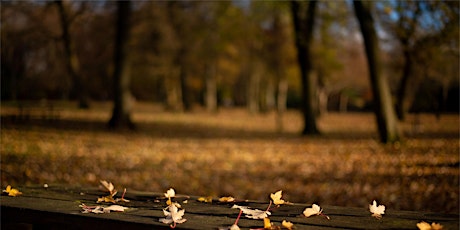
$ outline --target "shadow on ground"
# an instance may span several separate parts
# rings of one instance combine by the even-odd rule
[[[85,120],[57,120],[35,119],[19,120],[12,116],[1,116],[1,124],[3,129],[30,129],[39,128],[44,131],[49,130],[58,130],[88,132],[110,133],[114,133],[137,135],[145,135],[154,138],[175,138],[179,139],[183,138],[214,139],[244,139],[248,140],[255,139],[301,138],[303,136],[299,133],[256,130],[250,130],[242,128],[228,128],[199,124],[176,122],[162,122],[158,121],[152,122],[137,122],[135,130],[123,129],[114,130],[109,128],[106,122]],[[315,139],[338,140],[361,140],[378,139],[377,133],[366,130],[361,130],[345,131],[340,130],[336,131],[330,131],[324,132],[320,135],[310,136],[308,138]],[[458,139],[460,135],[458,132],[443,130],[445,131],[428,131],[416,133],[410,132],[403,133],[405,138],[422,139]]]

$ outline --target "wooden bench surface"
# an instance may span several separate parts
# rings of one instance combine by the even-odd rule
[[[169,225],[160,223],[159,219],[165,217],[162,210],[166,205],[163,193],[127,191],[125,198],[131,201],[127,203],[121,202],[117,204],[131,208],[123,212],[114,212],[101,214],[83,213],[79,206],[82,202],[87,205],[110,205],[108,204],[96,204],[97,198],[108,194],[95,188],[84,189],[59,186],[49,186],[48,188],[40,187],[29,187],[19,188],[23,194],[17,197],[1,196],[1,229],[17,229],[21,226],[36,229],[141,229],[170,229]],[[329,206],[322,206],[324,214],[329,216],[330,220],[320,216],[314,216],[307,218],[301,215],[304,209],[311,206],[311,204],[292,204],[282,206],[273,211],[269,219],[279,227],[284,219],[293,223],[296,229],[417,229],[416,224],[422,221],[441,223],[445,229],[459,229],[459,214],[426,213],[409,211],[397,211],[388,206],[382,219],[373,218],[367,207],[360,208]],[[221,227],[229,227],[234,223],[239,213],[239,209],[231,209],[233,203],[220,203],[215,199],[211,204],[197,201],[198,197],[188,197],[182,196],[173,199],[181,204],[185,211],[186,222],[177,225],[177,229],[217,229]],[[241,229],[258,228],[263,228],[263,220],[252,220],[243,216],[237,224]],[[263,210],[268,207],[268,196],[266,201],[247,201],[237,202],[238,205],[242,205]]]

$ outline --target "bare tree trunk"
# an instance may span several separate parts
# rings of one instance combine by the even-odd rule
[[[412,72],[412,61],[410,52],[408,51],[408,47],[406,47],[404,53],[404,59],[405,63],[404,64],[403,73],[399,87],[397,91],[396,104],[396,110],[399,120],[403,121],[408,110],[412,103],[412,101],[408,94],[413,92],[408,92],[409,88],[409,81],[411,77]]]
[[[169,110],[176,112],[183,111],[182,97],[182,93],[179,72],[179,67],[171,67],[172,70],[164,77],[164,81],[166,92],[166,109]]]
[[[349,97],[346,93],[347,92],[342,91],[340,94],[339,105],[339,109],[340,113],[344,113],[347,112]]]
[[[381,142],[386,143],[392,143],[400,141],[401,135],[398,123],[392,102],[389,85],[386,80],[381,74],[381,66],[379,58],[379,47],[378,38],[375,30],[373,18],[370,10],[368,6],[363,4],[361,1],[354,1],[355,14],[359,22],[364,42],[368,63],[371,84],[373,92],[374,102],[374,109],[376,116],[377,123],[380,136]],[[366,4],[373,3],[371,2],[366,2]]]
[[[186,69],[186,64],[182,61],[180,61],[180,70],[179,77],[180,81],[181,97],[184,112],[185,111],[190,111],[192,106],[190,91],[187,82],[188,84],[188,73]],[[184,55],[181,51],[180,58],[183,58]]]
[[[249,71],[247,90],[247,103],[248,109],[250,113],[255,113],[259,112],[260,108],[259,106],[260,92],[260,73],[257,72],[257,70],[251,70],[253,71]]]
[[[72,81],[71,93],[77,97],[79,104],[79,108],[89,108],[89,105],[87,91],[85,87],[81,78],[80,69],[80,63],[77,55],[75,51],[75,44],[71,38],[69,30],[70,26],[70,21],[68,13],[64,4],[62,0],[58,0],[54,3],[56,3],[59,12],[61,25],[62,34],[62,38],[64,45],[64,49],[66,57],[65,59],[67,69]]]
[[[112,116],[109,122],[109,127],[114,128],[120,128],[127,127],[134,130],[134,125],[130,118],[133,100],[130,90],[130,71],[129,44],[129,38],[131,6],[131,1],[118,1],[117,6],[116,34],[114,52],[114,73],[113,77],[114,93],[114,106]]]
[[[276,104],[277,114],[276,118],[277,124],[277,128],[278,132],[282,133],[284,129],[283,122],[283,115],[286,110],[286,106],[288,89],[288,83],[285,77],[280,75],[278,78],[277,100]]]
[[[211,61],[211,64],[207,67],[206,74],[205,82],[206,86],[205,91],[205,102],[206,108],[208,112],[216,112],[217,108],[217,90],[216,71],[216,65],[215,61]]]
[[[326,89],[324,88],[326,87],[322,87],[318,89],[319,105],[319,114],[322,115],[326,115],[328,112],[328,94]]]
[[[415,1],[411,2],[412,1],[403,2],[405,1],[398,1],[398,7],[403,8],[409,6],[404,6],[405,4],[414,5],[416,10],[411,14],[406,14],[399,18],[398,29],[396,33],[398,39],[402,45],[404,61],[404,65],[400,84],[397,90],[396,101],[396,113],[399,120],[403,121],[413,102],[414,98],[416,81],[413,69],[414,63],[413,57],[414,51],[410,44],[410,40],[414,37],[417,26],[417,21],[422,11],[419,2]]]
[[[315,102],[315,88],[316,81],[312,73],[311,48],[313,37],[313,32],[315,15],[316,5],[317,1],[309,1],[307,12],[301,12],[304,10],[301,6],[301,2],[295,1],[291,1],[291,7],[295,31],[296,42],[299,66],[300,66],[302,83],[302,108],[304,124],[304,128],[302,132],[303,135],[319,134],[319,131],[317,127],[315,113],[316,109],[314,108]]]

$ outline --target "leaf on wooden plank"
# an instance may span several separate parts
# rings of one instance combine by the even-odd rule
[[[252,209],[248,207],[236,205],[233,205],[232,208],[236,208],[241,210],[245,215],[247,218],[254,219],[263,219],[271,215],[271,212],[269,211],[264,211],[257,209]]]
[[[171,189],[167,190],[166,194],[165,192],[164,194],[166,198],[171,198],[175,197],[175,193],[176,194],[174,189],[173,188],[169,188]]]
[[[93,213],[100,214],[114,212],[124,212],[128,207],[121,206],[119,205],[111,205],[107,207],[101,206],[88,206],[82,203],[82,204],[78,206],[81,207],[83,209],[82,213]]]
[[[105,181],[107,180],[100,180],[100,182],[103,186],[110,194],[113,197],[117,192],[114,187],[114,185],[110,182]]]
[[[240,230],[239,226],[236,224],[231,225],[233,226],[227,227],[219,227],[218,230]]]
[[[443,226],[441,224],[433,222],[431,225],[428,223],[424,221],[423,221],[419,223],[417,223],[417,228],[418,226],[419,230],[442,230],[443,228]]]
[[[303,211],[303,215],[304,213],[305,217],[309,217],[313,215],[321,215],[319,214],[323,211],[322,210],[319,205],[315,204],[313,204],[311,208],[307,208]]]
[[[212,196],[207,196],[209,197],[200,197],[197,199],[199,202],[212,203]]]
[[[183,218],[183,217],[185,213],[185,209],[179,210],[179,209],[176,205],[172,204],[174,205],[170,205],[164,209],[163,208],[163,212],[165,216],[165,218],[160,218],[159,221],[166,224],[170,224],[171,228],[173,228],[177,225],[176,224],[184,223],[187,219]]]
[[[226,197],[223,197],[219,198],[219,202],[226,203],[234,202],[235,200],[235,198],[230,196]]]
[[[17,189],[11,187],[11,185],[7,185],[6,189],[2,191],[4,192],[2,193],[5,193],[9,195],[7,196],[12,196],[14,197],[20,195],[22,195],[22,192],[21,192]]]
[[[383,205],[378,205],[377,207],[377,202],[374,200],[372,205],[369,204],[369,209],[372,214],[372,216],[378,219],[381,219],[383,214],[384,214],[385,208],[385,206]]]
[[[114,203],[118,202],[111,196],[113,195],[107,195],[109,196],[100,197],[98,198],[97,203],[103,203],[101,202],[110,203]]]
[[[282,227],[287,228],[285,229],[292,230],[294,228],[294,224],[291,222],[284,220],[282,222]]]
[[[277,205],[285,204],[286,203],[282,198],[281,200],[282,194],[282,190],[280,190],[274,193],[270,194],[270,197],[274,204]]]

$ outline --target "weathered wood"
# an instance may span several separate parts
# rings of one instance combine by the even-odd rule
[[[132,191],[128,191],[125,198],[132,201],[128,203],[121,202],[118,204],[131,208],[121,213],[94,214],[90,213],[81,213],[80,204],[95,205],[97,198],[107,194],[96,189],[65,188],[61,186],[51,186],[47,188],[39,187],[20,188],[24,195],[16,197],[1,196],[1,229],[93,229],[170,229],[168,225],[159,222],[160,218],[164,217],[162,209],[166,206],[162,193],[155,193]],[[459,229],[459,216],[455,214],[427,213],[408,211],[397,211],[388,207],[382,219],[378,220],[372,217],[366,206],[362,208],[323,206],[323,212],[330,217],[330,221],[320,215],[306,218],[301,215],[304,209],[312,204],[293,204],[291,205],[284,205],[272,211],[270,220],[278,225],[284,220],[294,223],[297,230],[298,229],[417,229],[416,224],[421,221],[441,223],[447,229]],[[234,203],[220,203],[216,200],[210,204],[197,201],[197,197],[182,196],[173,200],[180,202],[186,211],[184,217],[188,220],[184,223],[176,226],[180,229],[217,229],[221,227],[229,227],[234,223],[240,210],[230,208]],[[263,221],[243,218],[237,224],[243,229],[263,227]],[[267,208],[268,202],[252,201],[242,201],[237,204],[263,210]]]

